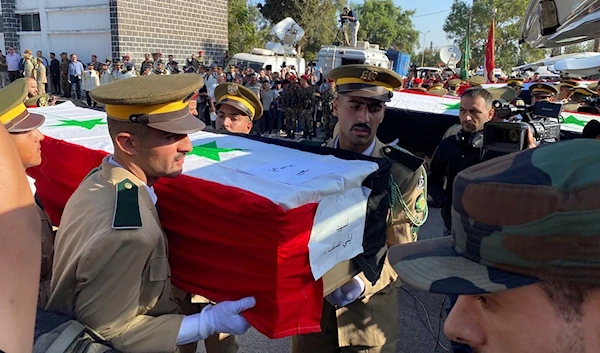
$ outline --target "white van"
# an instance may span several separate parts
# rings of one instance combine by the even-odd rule
[[[391,69],[391,63],[385,51],[379,49],[378,44],[371,44],[368,42],[358,41],[356,47],[323,46],[318,53],[317,58],[317,67],[321,69],[325,75],[331,70],[340,66],[354,64],[366,64]]]
[[[229,63],[238,66],[242,69],[250,66],[256,73],[262,68],[275,72],[279,72],[284,64],[288,67],[294,66],[297,74],[300,75],[305,74],[305,59],[293,56],[277,55],[272,50],[256,48],[249,53],[238,53],[233,56]]]

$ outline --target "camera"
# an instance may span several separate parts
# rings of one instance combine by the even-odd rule
[[[338,22],[340,22],[342,25],[348,22],[348,19],[343,17],[343,16],[347,16],[349,14],[345,13],[341,13],[339,16],[340,18]]]
[[[499,101],[494,101],[493,105],[496,112],[496,116],[501,119],[505,119],[505,121],[493,121],[489,122],[484,125],[484,148],[488,150],[509,153],[524,150],[527,146],[527,139],[528,129],[530,129],[537,144],[543,144],[557,142],[560,138],[560,116],[562,109],[562,104],[541,101],[529,106],[514,108]],[[517,115],[521,115],[522,120],[515,120]]]

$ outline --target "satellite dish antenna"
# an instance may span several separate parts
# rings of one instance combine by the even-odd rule
[[[291,18],[287,17],[275,25],[272,29],[272,34],[279,39],[285,53],[291,55],[295,55],[295,47],[297,44],[303,37],[305,33],[303,29]]]
[[[273,51],[275,54],[279,55],[283,55],[285,54],[284,49],[282,44],[278,42],[267,42],[265,46],[266,49],[269,50]]]
[[[459,62],[462,56],[461,52],[458,46],[454,45],[449,45],[441,48],[439,56],[441,60],[447,67],[451,68],[455,68],[457,63]]]

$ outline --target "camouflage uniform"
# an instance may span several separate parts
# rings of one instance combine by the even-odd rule
[[[67,97],[71,97],[71,85],[69,82],[69,77],[68,73],[69,65],[70,61],[67,59],[65,59],[61,61],[60,66],[60,78],[62,89],[63,95]]]
[[[299,89],[299,105],[298,103],[300,119],[303,131],[305,136],[313,135],[315,104],[316,99],[315,96],[315,87],[309,85],[308,87]]]
[[[287,130],[292,132],[296,131],[298,123],[298,114],[299,94],[300,86],[294,85],[295,86],[288,87],[286,91],[284,91],[284,95],[282,99],[284,107],[285,119],[285,123]]]
[[[597,244],[600,235],[599,208],[596,195],[600,194],[600,141],[593,139],[578,139],[550,144],[501,157],[469,168],[458,175],[454,184],[452,237],[441,238],[409,245],[392,247],[388,257],[402,280],[419,288],[437,293],[467,295],[505,291],[542,281],[556,281],[596,285],[600,284],[600,257],[591,244]]]
[[[333,102],[335,98],[335,89],[330,88],[321,92],[322,101],[323,123],[326,136],[327,139],[331,138],[333,135],[334,128],[337,123],[337,117],[334,116],[333,107]]]

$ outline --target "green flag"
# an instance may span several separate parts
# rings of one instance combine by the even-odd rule
[[[463,49],[463,54],[461,62],[460,78],[463,80],[468,80],[469,78],[469,71],[470,49],[470,25],[467,29],[467,33],[465,37]]]

